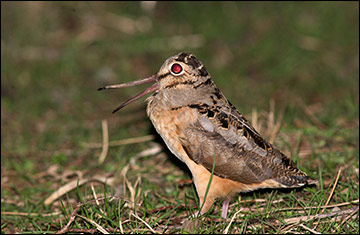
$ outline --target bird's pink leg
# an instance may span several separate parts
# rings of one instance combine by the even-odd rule
[[[222,218],[226,218],[227,216],[228,209],[229,205],[229,199],[227,198],[223,201],[222,208]]]

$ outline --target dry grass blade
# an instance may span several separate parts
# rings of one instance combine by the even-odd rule
[[[130,160],[130,165],[133,167],[137,166],[136,165],[136,160],[142,157],[148,156],[152,156],[157,154],[161,152],[163,149],[161,145],[153,142],[151,147],[144,150],[137,154],[133,157]]]
[[[2,210],[1,214],[3,215],[20,216],[43,216],[41,217],[56,216],[62,214],[62,212],[58,211],[59,212],[47,213],[48,214],[32,213],[16,212],[3,212]]]
[[[79,186],[89,181],[84,179],[80,180],[76,179],[61,187],[56,191],[49,196],[44,202],[45,205],[49,205],[57,199],[65,194],[70,191],[77,187],[78,184]]]
[[[108,126],[107,121],[106,119],[102,120],[102,129],[103,141],[101,154],[100,154],[98,162],[101,163],[103,163],[107,155],[109,146]]]
[[[91,188],[93,195],[93,196],[95,200],[97,205],[99,206],[100,205],[98,200],[97,197],[94,186],[93,187],[93,183],[91,183]]]
[[[136,181],[133,187],[132,184],[125,177],[125,181],[128,188],[130,192],[130,197],[132,202],[135,202],[135,200],[137,197],[138,199],[141,192],[141,190],[140,186],[136,195],[136,189],[141,179],[141,177],[139,176]]]
[[[280,128],[285,111],[285,108],[282,108],[278,117],[278,119],[273,127],[270,135],[269,142],[273,143],[278,132]],[[276,104],[272,105],[275,106],[275,105]],[[275,107],[274,108],[275,110]]]
[[[91,229],[77,228],[69,228],[67,232],[70,233],[74,233],[89,234],[94,234],[99,230],[95,229]]]
[[[137,158],[147,156],[155,155],[159,153],[163,150],[162,146],[160,144],[154,143],[155,144],[151,147],[142,151],[132,158],[133,160],[133,158]]]
[[[152,233],[159,233],[157,232],[147,223],[138,216],[133,213],[130,214],[132,215],[143,223],[149,228]]]
[[[119,227],[122,234],[124,234],[124,232],[121,220],[119,220]]]
[[[306,226],[302,224],[299,225],[299,226],[312,233],[317,234],[323,234],[321,233],[316,231],[310,228],[309,228]]]
[[[99,206],[100,211],[104,214],[105,214],[103,210],[100,208],[100,204],[96,194],[95,189],[93,185],[93,183],[91,183],[91,187],[94,199],[95,199],[97,206]]]
[[[104,228],[94,221],[84,216],[78,215],[77,216],[81,218],[82,218],[90,223],[95,226],[98,230],[104,234],[109,234],[109,232],[107,232]]]
[[[340,175],[342,170],[342,168],[341,166],[339,170],[336,178],[331,192],[325,204],[325,206],[327,206],[332,196],[335,189]],[[324,212],[326,208],[324,207],[321,212],[322,213]]]
[[[307,221],[315,219],[322,219],[335,216],[341,216],[347,214],[353,213],[355,211],[359,209],[359,207],[357,206],[350,209],[342,210],[339,211],[322,214],[313,215],[296,217],[284,219],[284,221],[288,224],[298,223],[301,221]]]
[[[110,141],[108,145],[110,147],[125,145],[130,144],[140,143],[153,140],[155,139],[155,136],[153,135],[146,135],[148,136],[143,136],[139,137],[124,139],[122,140]],[[89,148],[100,148],[104,145],[101,143],[82,143],[82,146]]]
[[[76,179],[68,183],[60,188],[52,194],[46,199],[44,203],[45,205],[49,205],[57,199],[65,194],[70,191],[74,189],[79,185],[80,186],[88,182],[93,181],[97,181],[103,183],[111,184],[111,183],[113,180],[113,178],[101,177],[92,177],[94,178],[86,179],[80,179],[82,180]]]
[[[260,133],[264,132],[264,135],[267,136],[270,143],[273,143],[280,128],[285,112],[285,106],[281,108],[280,112],[278,116],[277,120],[275,120],[275,102],[272,98],[270,101],[270,108],[269,112],[267,112],[265,119],[267,121],[266,130],[262,131],[262,121],[258,119],[258,114],[256,109],[252,109],[252,119],[251,123],[256,130]]]
[[[242,210],[238,210],[233,216],[230,221],[228,225],[224,231],[224,234],[228,234],[229,229],[231,225],[235,218]]]
[[[295,227],[297,227],[298,224],[292,224],[290,225],[289,225],[282,229],[280,233],[286,234],[291,232],[290,231]]]
[[[260,202],[258,203],[263,202],[267,202],[267,199],[251,199],[249,200],[243,200],[241,201],[240,199],[239,203],[253,203]]]
[[[118,198],[128,202],[131,202],[129,201],[121,198],[117,196],[110,196],[108,197],[104,197],[90,200],[83,203],[78,203],[76,207],[74,209],[69,218],[69,220],[67,224],[62,228],[55,233],[56,234],[62,234],[73,231],[72,230],[71,228],[70,230],[70,226],[74,221],[76,217],[77,212],[80,208],[82,206],[91,203],[101,200],[109,199],[109,201],[111,201],[116,198]]]
[[[335,231],[336,231],[348,220],[353,216],[359,211],[359,206],[356,211],[355,209],[354,212],[353,212],[348,216],[336,227]]]
[[[69,218],[69,220],[67,224],[61,229],[54,233],[57,234],[63,234],[67,232],[68,231],[71,224],[75,219],[77,211],[79,210],[82,204],[83,203],[78,203],[76,207],[74,209]]]
[[[357,204],[359,203],[359,199],[358,199],[356,200],[355,200],[348,202],[341,203],[337,204],[322,206],[316,206],[300,207],[296,207],[290,208],[292,207],[284,208],[277,209],[273,211],[272,212],[272,213],[281,211],[292,210],[301,210],[305,212],[304,210],[310,209],[327,208],[339,207],[348,205],[353,204]]]
[[[251,115],[252,120],[251,123],[256,130],[260,133],[261,133],[261,125],[258,124],[258,114],[256,109],[254,107],[252,110],[252,117]]]
[[[296,97],[295,100],[297,101],[298,105],[300,105],[304,112],[309,118],[318,128],[323,130],[327,129],[327,126],[320,121],[314,114],[313,111],[308,108],[304,102],[300,98]]]

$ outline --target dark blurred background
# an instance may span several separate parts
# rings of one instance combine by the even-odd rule
[[[282,126],[283,130],[291,132],[302,128],[307,133],[326,130],[324,147],[336,140],[339,130],[344,132],[341,144],[358,147],[359,86],[359,2],[134,2],[1,2],[1,152],[2,171],[11,169],[34,172],[54,163],[67,163],[76,159],[96,160],[96,156],[88,149],[81,147],[81,142],[101,142],[101,119],[108,119],[111,139],[127,138],[154,133],[145,113],[145,104],[142,99],[113,115],[111,113],[121,102],[143,89],[143,86],[119,90],[98,92],[97,88],[105,85],[129,81],[155,74],[166,58],[182,51],[194,53],[205,65],[217,85],[234,105],[249,119],[253,110],[269,110],[269,104],[273,102],[277,116],[280,110],[285,110]]]

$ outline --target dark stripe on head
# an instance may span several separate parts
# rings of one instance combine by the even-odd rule
[[[170,72],[163,74],[158,76],[158,80],[160,80],[168,76],[169,74],[170,76]]]
[[[200,67],[202,64],[195,56],[191,55],[190,55],[185,62],[187,64],[191,66],[195,69]]]
[[[202,66],[202,64],[193,54],[187,53],[181,52],[183,53],[178,54],[176,59],[174,60],[177,61],[182,62],[193,67],[194,69],[198,68]],[[201,74],[202,76],[206,76],[207,74],[205,67],[201,72],[202,74]],[[203,74],[206,74],[206,75],[202,75]]]
[[[185,85],[192,85],[195,83],[192,81],[186,81],[182,82],[181,81],[174,83],[167,86],[164,88],[172,88],[182,84]]]
[[[185,58],[189,56],[191,54],[187,53],[181,52],[183,53],[178,54],[177,58],[174,60],[179,61],[185,63]]]

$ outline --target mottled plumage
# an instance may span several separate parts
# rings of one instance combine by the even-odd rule
[[[157,73],[151,77],[134,82],[104,87],[99,89],[117,88],[126,87],[144,83],[154,82],[153,86],[121,105],[116,111],[138,98],[150,92],[154,92],[148,99],[147,113],[157,131],[173,154],[186,163],[192,173],[194,182],[197,190],[201,205],[204,201],[205,192],[210,178],[214,159],[215,163],[214,174],[208,194],[200,213],[205,213],[209,209],[216,198],[225,198],[222,217],[226,217],[229,200],[234,193],[249,191],[261,188],[281,188],[298,187],[314,181],[296,167],[292,160],[288,158],[264,139],[260,135],[242,115],[227,99],[216,86],[207,70],[203,65],[194,55],[186,53],[180,53],[167,59]]]

